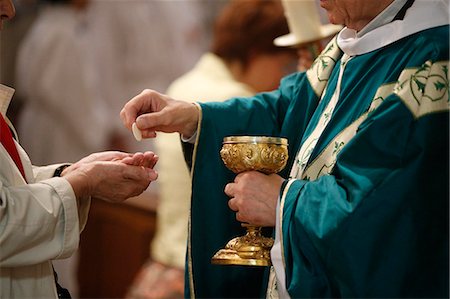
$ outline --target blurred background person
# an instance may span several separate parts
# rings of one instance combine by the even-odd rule
[[[70,294],[58,284],[57,276],[52,266],[52,261],[70,256],[79,245],[79,235],[85,226],[92,199],[99,199],[114,202],[121,202],[130,197],[142,193],[157,177],[157,173],[152,169],[158,158],[151,152],[131,154],[116,151],[92,154],[73,164],[54,164],[41,167],[33,165],[26,152],[19,144],[16,130],[6,114],[15,90],[0,83],[0,241],[0,298],[70,298]],[[0,0],[0,30],[2,30],[4,21],[12,19],[16,13],[14,5],[11,0]]]
[[[18,120],[18,127],[23,145],[34,162],[39,165],[68,161],[75,162],[80,157],[92,152],[108,149],[128,151],[146,151],[154,148],[152,141],[137,142],[123,127],[118,116],[125,99],[149,85],[165,90],[171,81],[192,67],[205,48],[206,42],[202,37],[203,22],[201,6],[195,1],[159,1],[155,0],[141,1],[136,0],[118,1],[90,0],[48,0],[39,2],[39,14],[20,45],[17,63],[17,93],[23,101],[23,107]],[[77,267],[78,263],[77,253],[70,258],[55,263],[61,283],[71,291],[73,297],[78,297]],[[158,192],[155,185],[148,193]],[[144,193],[141,197],[146,199],[151,196]],[[36,132],[50,132],[43,135]]]
[[[17,91],[25,100],[22,116],[19,121],[19,128],[25,148],[29,149],[31,157],[38,163],[43,164],[70,158],[76,159],[79,155],[91,152],[96,149],[147,149],[152,147],[151,143],[137,143],[122,127],[117,116],[123,104],[123,100],[150,83],[164,91],[172,80],[192,66],[202,51],[201,24],[195,17],[200,15],[195,4],[160,1],[46,0],[40,11],[38,18],[20,46],[17,68]],[[40,136],[32,131],[41,128],[52,128],[53,136]],[[65,148],[54,148],[55,143],[65,143]],[[168,22],[175,17],[179,22]],[[181,10],[186,17],[179,17]],[[156,73],[153,69],[162,70]]]
[[[100,90],[102,99],[106,99],[111,112],[111,116],[108,123],[114,126],[120,134],[119,142],[116,147],[124,146],[139,150],[145,150],[153,147],[152,141],[144,141],[137,143],[129,133],[123,129],[118,115],[127,97],[133,95],[135,91],[145,88],[150,83],[165,91],[170,83],[181,74],[190,69],[207,46],[207,40],[203,39],[204,25],[204,11],[199,1],[125,0],[115,1],[91,0],[87,16],[92,49],[91,60],[96,72],[96,89]],[[155,73],[155,69],[161,70]]]
[[[16,10],[16,14],[14,18],[3,24],[3,28],[0,35],[0,82],[8,86],[16,86],[15,82],[16,74],[16,66],[15,64],[19,45],[33,23],[36,17],[38,4],[37,3],[38,0],[14,0],[14,5]],[[16,94],[7,111],[7,115],[13,124],[17,124],[18,117],[23,105],[23,100]]]
[[[42,7],[36,20],[20,46],[17,63],[17,93],[25,100],[23,109],[19,118],[18,128],[21,136],[23,145],[37,165],[60,162],[64,159],[73,162],[79,157],[90,152],[108,148],[108,139],[113,133],[112,128],[108,124],[108,107],[99,95],[96,89],[91,67],[87,59],[89,51],[89,41],[85,25],[85,10],[88,4],[87,0],[48,0],[49,4]],[[50,130],[53,134],[36,134]]]
[[[282,77],[296,70],[296,50],[288,47],[278,47],[273,44],[274,38],[288,33],[289,31],[280,0],[235,0],[226,5],[216,20],[210,50],[201,57],[194,68],[173,82],[167,90],[168,95],[190,101],[220,101],[239,96],[250,96],[256,93],[276,89]],[[151,245],[151,260],[142,267],[128,293],[126,298],[182,298],[184,290],[184,272],[191,190],[191,182],[188,168],[184,159],[178,134],[157,133],[159,137],[155,139],[159,162],[158,162],[160,201],[157,211],[157,231]]]
[[[282,47],[292,47],[297,49],[298,58],[299,58],[297,67],[298,71],[305,71],[310,68],[313,62],[318,56],[333,35],[334,36],[344,27],[340,25],[330,24],[326,17],[321,15],[317,2],[313,1],[304,1],[282,0],[282,3],[289,27],[290,33],[276,38],[274,41],[275,45]]]

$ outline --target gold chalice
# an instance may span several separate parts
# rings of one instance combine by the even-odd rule
[[[236,173],[253,170],[259,171],[268,174],[277,173],[285,167],[288,159],[287,139],[275,137],[253,136],[232,136],[224,138],[222,148],[220,152],[221,157],[227,168]],[[271,266],[270,251],[274,241],[272,238],[264,237],[261,233],[261,228],[250,224],[242,223],[242,227],[246,227],[247,231],[246,235],[232,239],[226,245],[224,249],[220,249],[212,258],[212,264],[230,265]]]

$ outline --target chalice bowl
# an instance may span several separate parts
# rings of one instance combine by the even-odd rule
[[[288,144],[287,139],[276,137],[254,136],[232,136],[224,138],[222,148],[220,152],[221,157],[227,168],[237,174],[246,171],[256,170],[266,174],[278,173],[285,167],[288,159]],[[212,264],[229,265],[271,266],[270,254],[270,250],[274,243],[274,239],[263,236],[261,232],[262,228],[248,223],[242,223],[242,226],[247,228],[247,233],[243,236],[234,238],[228,242],[224,248],[219,250],[212,258]]]

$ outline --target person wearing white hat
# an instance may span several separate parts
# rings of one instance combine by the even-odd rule
[[[299,58],[297,67],[298,71],[305,71],[311,66],[313,61],[323,49],[323,42],[335,35],[344,27],[340,25],[322,23],[316,1],[312,0],[282,0],[283,7],[290,31],[289,34],[278,37],[274,40],[274,44],[281,47],[292,47],[297,48]]]

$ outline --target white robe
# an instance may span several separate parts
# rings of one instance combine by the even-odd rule
[[[86,224],[90,201],[84,201],[78,209],[74,192],[68,181],[62,178],[52,178],[54,171],[60,165],[53,165],[45,167],[33,167],[27,155],[16,141],[16,145],[25,173],[26,181],[4,147],[0,144],[0,292],[0,298],[57,298],[51,260],[65,258],[71,255],[76,249],[78,245],[80,232]],[[4,117],[10,100],[4,93],[5,88],[0,84],[0,112]]]

